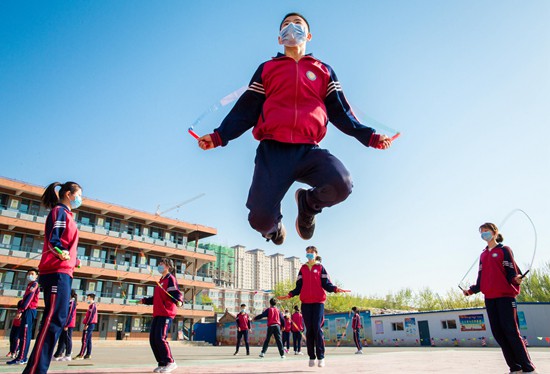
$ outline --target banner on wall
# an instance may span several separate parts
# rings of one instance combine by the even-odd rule
[[[518,322],[520,330],[526,330],[528,329],[526,320],[525,315],[523,311],[519,311],[517,312]]]
[[[416,336],[417,334],[416,323],[415,318],[406,318],[404,319],[404,323],[405,331],[407,336]]]
[[[375,323],[375,328],[376,334],[384,334],[384,332],[383,321],[379,320],[376,320]]]
[[[486,331],[486,326],[484,320],[484,314],[469,314],[467,315],[459,315],[459,319],[461,326],[461,331]]]

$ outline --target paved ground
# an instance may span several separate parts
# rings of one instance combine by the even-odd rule
[[[284,360],[280,358],[275,347],[270,347],[265,358],[258,358],[259,347],[251,348],[252,356],[241,355],[233,356],[234,349],[230,347],[190,346],[175,342],[171,342],[172,350],[179,368],[174,373],[212,374],[216,373],[305,373],[321,371],[325,373],[391,373],[404,374],[427,373],[506,373],[507,369],[499,349],[491,348],[392,348],[373,347],[364,349],[365,355],[355,355],[352,347],[327,348],[326,368],[308,368],[308,357],[290,355]],[[156,366],[152,352],[146,342],[102,341],[95,344],[92,360],[65,362],[52,362],[50,373],[149,373]],[[530,353],[539,373],[550,373],[550,348],[530,348]],[[0,360],[0,373],[21,373],[24,367],[5,366],[6,358]],[[0,342],[2,357],[6,351],[4,342]],[[75,349],[79,349],[81,343],[77,341]]]

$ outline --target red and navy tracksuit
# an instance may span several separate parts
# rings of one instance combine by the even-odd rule
[[[320,263],[316,263],[310,267],[306,262],[301,268],[298,275],[295,289],[290,291],[288,295],[292,297],[300,294],[301,305],[301,309],[306,329],[306,342],[308,354],[311,360],[320,359],[324,359],[325,353],[325,349],[324,336],[322,326],[324,323],[324,304],[326,300],[326,291],[335,293],[338,287],[331,283],[330,279],[325,269]]]
[[[9,352],[13,355],[15,355],[19,348],[20,336],[20,332],[21,318],[14,318],[12,322],[12,326],[10,331],[10,335],[9,339],[10,343],[10,350]]]
[[[304,330],[304,326],[302,314],[299,312],[294,312],[291,317],[291,328],[293,339],[293,344],[294,352],[301,352],[301,347],[302,333]]]
[[[20,348],[16,360],[25,362],[27,359],[29,349],[32,336],[33,326],[37,313],[36,309],[38,304],[40,289],[39,283],[36,280],[28,283],[22,300],[18,309],[18,313],[21,313],[21,320],[19,330],[19,344]]]
[[[72,334],[74,329],[76,325],[76,317],[77,303],[75,299],[71,298],[69,305],[69,313],[67,317],[63,331],[61,333],[57,349],[53,357],[62,357],[64,354],[69,357],[72,353]]]
[[[67,318],[74,268],[80,263],[77,258],[78,230],[71,211],[68,207],[62,204],[58,204],[49,212],[45,225],[45,237],[41,260],[39,266],[39,283],[43,290],[45,307],[38,335],[27,365],[23,373],[27,374],[46,373],[48,369],[58,340]],[[70,260],[62,260],[56,255],[55,246],[61,250],[69,252]]]
[[[360,340],[360,330],[362,329],[361,318],[359,313],[354,313],[353,318],[352,316],[352,321],[353,339],[358,351],[362,351],[362,348]]]
[[[237,331],[237,338],[236,349],[235,353],[237,353],[239,350],[241,339],[243,339],[245,344],[247,355],[251,354],[250,353],[249,346],[249,331],[251,328],[251,320],[250,316],[246,313],[241,311],[236,317]]]
[[[267,308],[263,313],[255,317],[254,320],[259,320],[263,318],[267,318],[267,333],[265,341],[264,341],[261,353],[266,353],[268,348],[271,337],[274,336],[280,356],[284,356],[284,352],[282,343],[281,338],[281,327],[285,328],[284,327],[284,317],[281,311],[275,306],[270,306],[272,307]]]
[[[151,325],[149,338],[151,347],[158,365],[162,367],[174,362],[174,359],[169,345],[167,339],[173,319],[177,314],[177,301],[183,302],[181,293],[179,290],[176,278],[173,274],[169,273],[161,278],[154,290],[153,297],[146,298],[142,299],[142,303],[148,305],[153,305],[153,319]]]
[[[85,326],[83,331],[82,340],[82,346],[78,356],[84,357],[91,356],[92,352],[92,342],[93,332],[98,321],[97,305],[95,302],[91,302],[82,323]]]
[[[282,341],[283,347],[286,347],[286,351],[288,352],[290,348],[290,336],[292,321],[290,316],[287,317],[285,314],[284,319],[284,328],[282,334]]]
[[[253,135],[260,143],[256,154],[254,175],[246,206],[250,210],[248,219],[252,227],[266,237],[277,231],[282,217],[280,202],[292,184],[297,181],[313,186],[307,191],[303,212],[310,215],[320,213],[323,208],[332,206],[345,200],[352,191],[352,183],[350,173],[340,161],[328,151],[319,147],[319,142],[324,138],[329,121],[346,134],[355,138],[366,146],[377,146],[380,137],[373,129],[362,125],[355,116],[342,91],[339,81],[331,67],[309,54],[297,61],[280,53],[275,57],[261,64],[252,78],[249,86],[220,125],[211,135],[214,146],[224,146],[251,128]]]
[[[520,286],[514,283],[513,279],[521,273],[514,259],[512,251],[509,247],[499,244],[491,250],[486,247],[480,257],[478,276],[476,284],[470,287],[469,294],[481,292],[484,294],[486,308],[492,332],[495,339],[500,346],[507,364],[512,372],[518,371],[531,372],[535,369],[521,336],[518,323],[516,297],[520,291]]]

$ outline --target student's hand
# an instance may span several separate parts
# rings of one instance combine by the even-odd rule
[[[239,332],[242,330],[238,327],[237,330]]]
[[[291,296],[289,295],[284,295],[286,296],[280,296],[276,298],[279,300],[286,300],[291,298]]]
[[[22,315],[22,313],[17,313],[16,315],[16,319],[21,319]]]
[[[470,296],[471,294],[469,290],[463,290],[464,297],[465,296]]]
[[[177,307],[180,307],[184,304],[180,301],[177,301],[176,303]]]
[[[64,327],[64,331],[68,331],[68,327]]]
[[[87,329],[87,325],[83,325],[83,330],[86,330]]]
[[[390,137],[381,134],[379,138],[378,143],[373,147],[377,149],[383,149],[381,150],[387,149],[392,145],[392,141]]]
[[[517,276],[513,278],[513,282],[517,285],[521,285],[522,281],[523,283],[523,278],[521,274],[518,274]]]
[[[55,252],[57,256],[60,260],[65,261],[70,260],[70,256],[69,251],[65,250],[64,249],[61,253]]]
[[[215,148],[214,143],[210,134],[208,134],[203,136],[198,139],[198,144],[201,149],[206,150],[212,149]]]

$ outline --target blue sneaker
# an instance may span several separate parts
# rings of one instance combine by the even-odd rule
[[[23,365],[27,364],[27,360],[22,360],[14,359],[10,361],[7,361],[6,364],[8,365]]]

